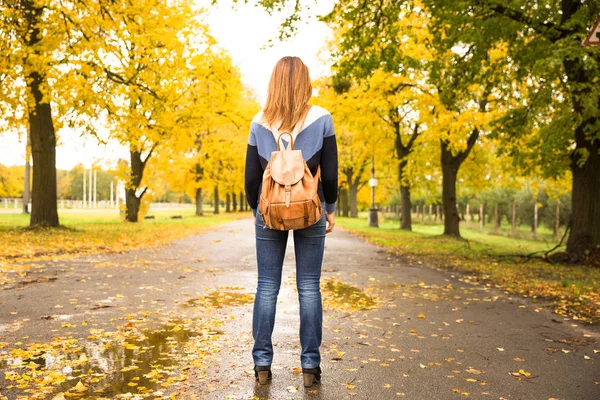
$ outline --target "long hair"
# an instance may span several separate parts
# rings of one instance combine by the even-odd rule
[[[304,116],[309,108],[308,103],[312,94],[312,87],[308,68],[299,57],[287,56],[280,59],[276,64],[272,72],[268,88],[268,94],[266,104],[263,111],[262,119],[272,126],[280,122],[282,124],[277,128],[282,132],[288,132],[292,131],[294,127]]]

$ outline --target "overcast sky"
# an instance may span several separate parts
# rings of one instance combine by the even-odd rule
[[[331,30],[314,18],[307,18],[299,27],[298,35],[286,42],[276,42],[272,47],[261,50],[268,40],[277,36],[279,23],[283,20],[283,15],[270,16],[264,11],[251,5],[239,5],[235,11],[227,1],[219,1],[219,7],[211,8],[208,20],[212,32],[222,47],[229,52],[234,62],[241,70],[244,83],[255,90],[262,103],[265,98],[269,78],[273,67],[277,60],[284,56],[292,55],[301,57],[309,68],[313,79],[328,73],[329,65],[323,54],[323,48]],[[57,169],[70,169],[78,163],[83,163],[88,167],[94,160],[107,167],[113,165],[118,158],[129,158],[126,149],[114,143],[107,146],[98,145],[93,138],[82,139],[78,133],[64,130],[59,132],[60,142],[57,148]],[[24,165],[25,146],[22,139],[14,133],[3,132],[0,136],[0,165]],[[331,8],[334,0],[320,0],[311,10],[310,15],[327,13]]]

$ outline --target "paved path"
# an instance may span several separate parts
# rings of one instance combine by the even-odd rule
[[[578,323],[554,314],[527,299],[508,295],[499,290],[472,283],[456,274],[419,265],[405,265],[381,249],[338,229],[327,237],[322,277],[324,282],[334,278],[374,296],[378,302],[375,309],[352,311],[337,307],[335,301],[325,313],[322,348],[322,382],[309,390],[303,388],[300,368],[299,325],[293,242],[291,237],[285,262],[273,340],[275,348],[272,384],[262,387],[254,382],[251,352],[252,302],[237,293],[254,294],[257,278],[252,222],[247,219],[233,222],[214,231],[180,240],[166,247],[114,255],[85,256],[67,261],[48,262],[27,277],[30,281],[41,277],[40,283],[18,284],[0,292],[0,342],[20,340],[47,341],[65,330],[64,325],[68,320],[68,334],[86,339],[90,327],[109,330],[129,319],[135,321],[144,311],[146,325],[160,325],[164,318],[180,315],[201,319],[207,316],[194,313],[195,299],[215,289],[232,293],[232,301],[215,300],[216,313],[226,322],[218,327],[217,350],[213,348],[205,361],[211,368],[190,368],[187,380],[169,389],[179,398],[246,399],[256,396],[261,399],[441,399],[464,398],[485,399],[600,399],[600,358],[599,330],[581,327]],[[17,392],[5,390],[2,394],[11,398]]]

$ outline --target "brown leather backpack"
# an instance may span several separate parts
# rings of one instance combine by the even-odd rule
[[[303,229],[316,223],[322,216],[323,211],[320,199],[317,192],[320,173],[320,166],[314,178],[302,155],[301,150],[293,150],[293,136],[286,132],[279,135],[277,139],[278,150],[273,152],[264,172],[259,205],[259,211],[266,226],[272,229],[283,230]],[[290,135],[290,142],[287,148],[281,150],[280,140],[283,135]]]

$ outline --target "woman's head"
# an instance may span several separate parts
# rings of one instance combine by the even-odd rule
[[[263,119],[271,126],[281,121],[279,131],[291,131],[296,123],[301,120],[308,109],[308,102],[312,94],[312,87],[308,68],[299,57],[286,56],[282,58],[276,63],[271,76],[268,88],[268,94],[266,104],[263,113]]]

